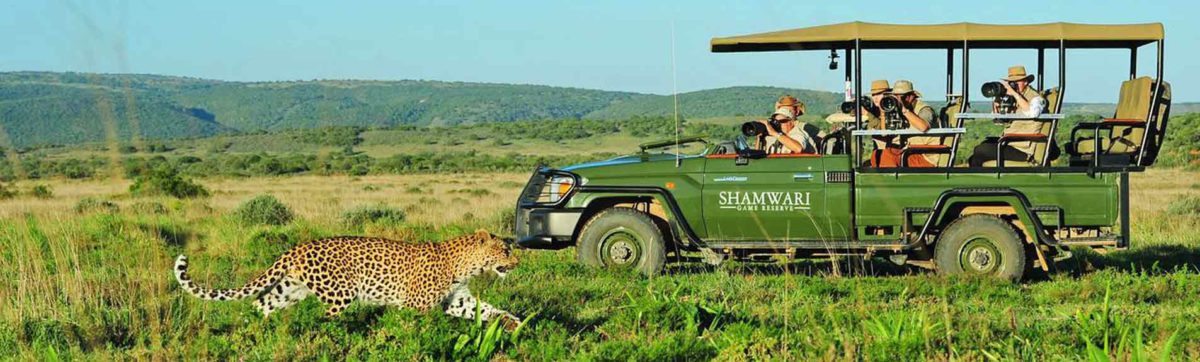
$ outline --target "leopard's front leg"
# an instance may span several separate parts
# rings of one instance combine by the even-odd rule
[[[446,314],[467,319],[474,319],[477,307],[480,315],[484,321],[488,321],[494,318],[502,318],[505,328],[511,330],[515,328],[521,321],[518,317],[504,310],[495,307],[472,296],[465,285],[455,285],[450,293],[443,302],[443,307]]]

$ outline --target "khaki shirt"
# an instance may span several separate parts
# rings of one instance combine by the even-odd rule
[[[936,121],[935,116],[936,113],[932,107],[919,99],[916,104],[912,107],[917,115],[928,123],[930,128],[934,128],[938,122]],[[938,145],[945,144],[944,136],[913,136],[906,139],[907,145]],[[941,154],[922,154],[923,158],[937,166],[943,155]],[[910,124],[909,129],[916,130],[918,129]]]
[[[1004,130],[1005,134],[1013,133],[1020,134],[1045,134],[1043,128],[1048,127],[1048,123],[1032,120],[1017,120],[1010,123]],[[1044,109],[1042,105],[1045,101],[1040,92],[1030,87],[1026,87],[1025,91],[1022,93],[1026,100],[1032,104],[1038,101],[1039,105],[1033,108]],[[1036,143],[1032,141],[1023,141],[1019,142],[1013,142],[1008,145],[1023,152],[1032,155],[1035,151]]]

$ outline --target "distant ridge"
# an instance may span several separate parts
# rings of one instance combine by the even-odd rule
[[[14,147],[67,144],[105,140],[110,124],[122,142],[132,140],[136,121],[139,136],[146,139],[191,138],[225,133],[330,126],[347,126],[446,125],[545,119],[622,119],[632,117],[669,115],[672,111],[670,96],[549,86],[410,80],[386,81],[362,80],[329,80],[258,82],[231,82],[184,77],[138,74],[98,74],[47,72],[0,72],[0,124]],[[783,94],[793,94],[807,103],[809,114],[832,114],[842,98],[839,93],[799,89],[747,86],[696,91],[680,94],[681,112],[686,119],[769,114],[773,100]],[[1068,104],[1066,109],[1104,114],[1111,113],[1112,104]],[[1194,105],[1175,105],[1173,112],[1177,114],[1195,109]]]

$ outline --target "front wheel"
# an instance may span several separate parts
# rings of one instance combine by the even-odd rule
[[[611,208],[596,215],[582,228],[576,251],[578,260],[585,265],[609,269],[634,269],[649,277],[660,273],[665,263],[665,247],[662,233],[651,217],[646,214],[630,208]]]
[[[935,258],[937,267],[940,273],[951,275],[960,274],[985,275],[1012,281],[1019,280],[1024,273],[1027,261],[1025,250],[1015,229],[1002,219],[993,215],[977,214],[962,217],[950,224],[938,238],[935,247]]]

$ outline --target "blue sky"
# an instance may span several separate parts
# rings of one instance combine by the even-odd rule
[[[1194,18],[1200,4],[1182,1],[1128,2],[1078,1],[931,1],[927,2],[777,1],[697,1],[661,2],[639,1],[377,1],[111,1],[58,0],[54,1],[4,1],[0,8],[0,71],[28,70],[148,73],[243,81],[331,79],[418,79],[538,84],[666,94],[671,92],[671,31],[674,24],[678,90],[685,91],[740,85],[767,85],[841,91],[841,71],[827,71],[827,52],[795,52],[719,54],[708,53],[709,38],[857,20],[902,23],[978,22],[1023,23],[1058,21],[1101,23],[1163,22],[1167,32],[1167,80],[1174,84],[1177,101],[1200,101],[1200,73],[1190,67],[1200,55],[1200,25]],[[1127,51],[1068,51],[1068,102],[1112,102],[1127,70]],[[893,51],[866,53],[864,78],[912,79],[927,96],[944,94],[944,51]],[[972,79],[975,83],[1001,75],[1008,64],[1036,64],[1033,51],[972,51]],[[1153,73],[1152,48],[1142,50],[1140,73]]]

